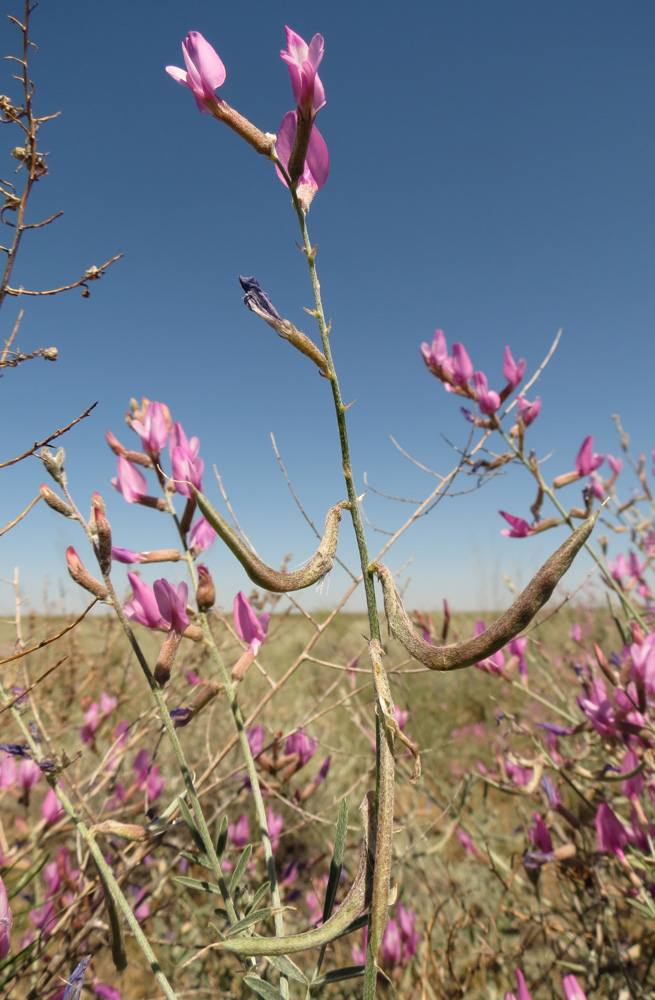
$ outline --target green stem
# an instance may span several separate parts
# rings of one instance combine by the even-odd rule
[[[394,766],[391,748],[392,737],[383,714],[377,704],[376,745],[376,814],[378,830],[373,896],[370,915],[366,967],[364,982],[364,1000],[375,1000],[377,981],[377,952],[387,916],[394,791]],[[329,380],[331,384],[339,435],[343,468],[352,521],[360,559],[371,639],[380,643],[381,635],[374,588],[374,578],[369,568],[370,562],[363,523],[354,482],[346,422],[346,407],[343,402],[331,350],[328,327],[325,318],[315,260],[309,237],[304,213],[298,201],[295,190],[290,186],[294,205],[299,221],[305,255],[307,259],[315,306],[315,315],[327,364]]]

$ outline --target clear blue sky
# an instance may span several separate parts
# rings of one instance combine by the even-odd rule
[[[390,443],[391,434],[424,465],[446,473],[454,458],[442,435],[462,445],[469,434],[458,404],[425,369],[418,348],[442,327],[450,344],[461,340],[494,387],[501,388],[504,344],[535,369],[562,325],[560,349],[538,383],[544,409],[528,435],[550,478],[571,468],[583,437],[594,433],[595,450],[619,453],[610,413],[619,412],[638,452],[654,446],[653,424],[655,7],[651,2],[472,0],[419,4],[262,2],[248,5],[152,0],[98,4],[42,1],[32,16],[37,114],[63,113],[39,133],[50,169],[29,205],[32,222],[63,208],[63,219],[26,237],[12,283],[32,288],[62,285],[121,251],[125,255],[83,300],[77,291],[54,298],[9,300],[1,315],[3,339],[24,307],[19,347],[58,346],[58,364],[33,361],[2,377],[1,460],[10,458],[99,400],[93,415],[64,438],[71,489],[85,512],[94,489],[105,497],[116,544],[134,549],[170,546],[176,542],[166,518],[125,503],[109,484],[116,463],[103,438],[107,427],[127,443],[132,436],[122,421],[130,395],[165,401],[188,434],[200,435],[207,494],[219,501],[210,466],[215,462],[242,524],[263,557],[276,566],[288,551],[298,563],[312,553],[315,543],[281,477],[268,435],[273,432],[297,493],[317,524],[344,493],[330,390],[310,364],[244,308],[237,274],[255,275],[281,312],[313,338],[310,290],[289,197],[270,164],[219,123],[198,113],[191,94],[164,74],[165,64],[182,65],[181,40],[192,28],[205,34],[228,68],[221,96],[264,130],[274,132],[293,103],[288,71],[280,57],[286,23],[307,39],[323,33],[326,53],[320,71],[328,100],[317,121],[330,150],[332,172],[308,214],[343,395],[357,401],[349,412],[355,473],[386,493],[421,499],[434,482],[406,461]],[[523,541],[501,538],[499,507],[528,518],[534,486],[518,468],[477,492],[446,500],[410,532],[388,560],[394,570],[416,555],[406,574],[409,606],[437,607],[445,596],[458,608],[506,603],[501,570],[522,583],[564,537],[563,530]],[[24,590],[40,608],[46,574],[50,599],[74,608],[82,603],[64,568],[69,543],[90,560],[80,528],[41,506],[0,542],[2,577],[20,567]],[[2,472],[3,522],[14,516],[32,499],[45,476],[35,458]],[[223,608],[249,582],[231,555],[217,544],[207,556]],[[368,495],[364,510],[380,527],[395,529],[409,508]],[[0,176],[11,178],[16,131],[3,127]],[[343,577],[335,571],[327,590],[308,595],[310,604],[328,605],[341,594]],[[19,99],[9,63],[1,63],[0,91]],[[2,22],[2,52],[17,52],[17,32]],[[344,519],[342,555],[355,565],[349,527]],[[23,3],[9,2],[2,9],[21,17]],[[570,505],[579,501],[578,485],[563,494]],[[10,605],[9,590],[1,588],[0,606]]]

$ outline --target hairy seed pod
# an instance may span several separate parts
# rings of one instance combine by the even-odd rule
[[[331,570],[337,545],[339,525],[343,510],[349,507],[349,501],[342,501],[328,511],[326,518],[324,535],[314,556],[300,569],[286,573],[272,569],[256,556],[202,494],[194,488],[194,493],[201,513],[237,558],[252,581],[263,589],[274,592],[288,592],[303,589],[317,583]]]
[[[558,582],[571,565],[577,553],[591,535],[599,511],[577,528],[557,551],[549,558],[506,612],[480,635],[455,646],[436,647],[426,642],[415,630],[403,606],[390,570],[383,563],[375,563],[369,568],[378,574],[382,587],[388,626],[392,635],[397,638],[414,658],[432,670],[445,671],[471,666],[498,651],[526,627],[551,596]]]

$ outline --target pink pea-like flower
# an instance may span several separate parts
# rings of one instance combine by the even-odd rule
[[[517,516],[508,513],[504,511],[499,511],[499,513],[508,522],[510,528],[501,529],[501,534],[513,538],[526,537],[532,534],[533,530],[530,526],[527,521]]]
[[[121,455],[117,462],[117,477],[112,477],[111,482],[113,488],[123,495],[127,502],[132,503],[138,503],[147,493],[147,483],[145,478],[138,468]]]
[[[245,847],[249,840],[249,826],[247,816],[243,813],[236,824],[232,824],[228,826],[228,836],[235,847],[240,848]]]
[[[305,117],[316,113],[326,102],[324,89],[317,72],[324,54],[324,38],[319,34],[314,35],[309,45],[289,27],[285,27],[287,39],[287,51],[281,50],[280,55],[289,68],[294,99],[298,108]]]
[[[585,438],[576,457],[575,466],[576,472],[581,476],[589,475],[603,464],[605,458],[604,454],[593,453],[593,434]]]
[[[528,400],[521,396],[517,397],[517,406],[521,417],[525,426],[529,426],[536,418],[539,414],[542,404],[541,397],[537,396],[531,404]]]
[[[383,937],[381,945],[381,951],[383,959],[390,964],[396,964],[400,962],[402,945],[399,926],[396,920],[392,918],[388,922]]]
[[[168,414],[168,408],[156,401],[150,401],[144,415],[143,420],[133,419],[131,424],[132,428],[141,438],[144,451],[153,456],[158,456],[167,443],[169,433],[166,418]]]
[[[191,530],[189,536],[189,548],[193,555],[196,556],[210,548],[217,536],[215,531],[203,516],[194,525]]]
[[[566,974],[562,980],[562,986],[564,994],[564,1000],[587,1000],[586,994],[583,992],[574,974]]]
[[[467,385],[473,375],[473,365],[462,343],[453,343],[452,368],[453,380],[456,385],[463,386]]]
[[[132,620],[151,629],[158,629],[166,624],[163,619],[153,590],[134,573],[127,573],[133,589],[133,597],[124,604],[125,615]]]
[[[241,590],[235,597],[233,609],[235,629],[242,640],[249,644],[249,649],[256,656],[265,640],[270,620],[270,614],[264,613],[258,616]]]
[[[258,725],[247,731],[247,738],[253,757],[257,757],[262,751],[264,742],[264,731],[263,726]]]
[[[298,182],[298,189],[304,186],[312,196],[323,187],[326,182],[329,172],[329,155],[326,143],[316,126],[313,126],[305,160],[303,172]],[[288,169],[289,161],[295,140],[297,124],[297,111],[289,111],[283,118],[278,131],[276,149],[277,154],[285,169]],[[276,165],[277,174],[286,186],[286,179]]]
[[[41,815],[47,826],[53,823],[64,813],[63,808],[57,798],[54,788],[50,787],[43,801],[41,808]]]
[[[526,362],[523,358],[519,360],[518,364],[514,362],[509,346],[505,346],[503,372],[507,382],[507,391],[511,392],[521,381],[525,372]]]
[[[41,773],[39,766],[33,759],[23,759],[18,769],[17,782],[20,788],[27,791],[36,785],[39,780]]]
[[[602,802],[597,811],[595,820],[598,842],[598,850],[602,853],[612,853],[622,860],[626,858],[623,849],[629,840],[628,832],[609,805]]]
[[[174,66],[167,66],[166,71],[175,81],[189,88],[192,92],[198,108],[202,114],[213,114],[222,103],[215,95],[215,90],[225,82],[226,70],[219,56],[213,48],[199,32],[191,31],[182,44],[184,61],[186,66],[186,71]]]
[[[188,594],[188,587],[186,583],[182,582],[176,587],[165,579],[155,580],[153,588],[154,595],[160,612],[164,621],[169,622],[172,630],[181,636],[189,626],[189,620],[186,610]]]
[[[474,372],[473,377],[473,382],[480,410],[484,414],[491,414],[496,412],[500,405],[500,398],[499,394],[492,390],[488,390],[487,376],[482,372]]]

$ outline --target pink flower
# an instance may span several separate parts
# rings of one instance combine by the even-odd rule
[[[17,782],[20,788],[27,791],[36,785],[39,780],[41,773],[39,766],[33,759],[23,759],[18,769]]]
[[[386,926],[381,945],[381,951],[383,960],[390,964],[396,964],[400,962],[401,956],[401,943],[400,930],[397,921],[393,918],[388,921]]]
[[[621,458],[616,458],[608,453],[606,457],[612,473],[612,477],[615,478],[621,473],[623,463]]]
[[[201,517],[192,528],[189,537],[189,547],[192,554],[195,557],[210,548],[217,536],[215,531],[203,516]]]
[[[57,798],[54,788],[50,787],[43,801],[41,808],[41,815],[47,825],[54,823],[62,815],[64,811]]]
[[[12,914],[9,905],[7,892],[1,877],[0,878],[0,961],[4,960],[10,951],[10,939],[12,923]]]
[[[142,421],[137,419],[132,420],[132,428],[141,438],[144,451],[154,457],[158,456],[167,443],[168,437],[168,429],[166,421],[167,408],[157,401],[150,401]]]
[[[172,477],[176,492],[188,498],[194,496],[192,485],[201,493],[202,489],[202,477],[204,470],[204,460],[194,456],[183,447],[175,447],[171,453]]]
[[[489,390],[486,375],[482,372],[474,372],[473,377],[473,381],[480,410],[483,414],[491,414],[496,412],[500,405],[500,395],[493,390]]]
[[[473,374],[473,365],[464,347],[461,343],[453,343],[452,368],[453,380],[456,385],[463,386],[467,385]]]
[[[599,806],[595,819],[599,852],[603,853],[607,852],[615,854],[621,860],[625,859],[623,848],[628,842],[628,832],[611,808],[605,802]]]
[[[526,537],[532,534],[533,530],[528,523],[524,519],[501,510],[499,513],[510,525],[509,529],[502,529],[500,534],[514,538]]]
[[[398,903],[397,912],[403,946],[403,957],[405,961],[409,958],[416,954],[418,941],[420,940],[420,935],[415,929],[415,915],[413,909],[405,909],[402,903]]]
[[[249,650],[256,656],[265,640],[270,620],[270,614],[264,613],[258,617],[241,590],[235,597],[233,609],[235,629],[242,640],[249,643]]]
[[[279,843],[279,836],[284,824],[284,819],[282,814],[275,814],[272,807],[269,805],[267,812],[268,829],[271,842],[271,847],[274,853],[275,852]]]
[[[313,125],[302,174],[298,182],[298,190],[302,187],[307,188],[307,195],[311,194],[310,201],[314,194],[324,186],[329,173],[329,155],[326,143],[316,126]],[[295,141],[297,125],[297,111],[289,111],[284,117],[279,127],[276,148],[277,154],[285,169],[287,169]],[[286,186],[286,181],[281,171],[276,165],[277,174]]]
[[[113,488],[123,495],[127,502],[132,503],[138,503],[147,493],[147,483],[145,478],[138,468],[131,463],[125,458],[121,456],[117,462],[117,477],[112,477],[111,482]]]
[[[507,991],[505,994],[505,1000],[525,1000],[532,1000],[531,994],[527,988],[523,974],[518,968],[516,974],[518,990],[516,995]]]
[[[509,654],[518,658],[518,669],[521,676],[527,676],[527,666],[525,658],[525,654],[528,644],[528,639],[524,636],[510,641],[506,648]]]
[[[240,848],[244,847],[249,841],[249,826],[247,816],[243,813],[236,824],[232,824],[228,826],[228,835],[235,847]]]
[[[155,580],[153,589],[155,598],[162,617],[166,622],[170,622],[170,626],[173,631],[180,635],[189,627],[189,620],[186,610],[186,606],[188,594],[188,585],[182,581],[176,588],[165,579]]]
[[[564,1000],[587,1000],[586,995],[579,985],[575,975],[571,974],[566,974],[562,980],[562,986],[564,994]]]
[[[542,401],[538,395],[532,403],[520,395],[517,399],[517,404],[519,412],[525,426],[529,426],[538,416],[541,409]]]
[[[199,32],[191,31],[182,44],[186,71],[174,66],[166,66],[166,72],[177,82],[188,87],[193,93],[197,106],[201,113],[213,114],[222,103],[215,95],[215,90],[225,82],[226,70],[220,58],[213,48]]]
[[[132,620],[151,629],[158,629],[165,626],[153,589],[142,581],[140,577],[133,573],[127,573],[133,589],[133,597],[124,604],[125,615]]]
[[[285,746],[285,754],[298,753],[301,766],[304,765],[309,761],[316,751],[318,744],[318,740],[314,738],[310,739],[306,734],[303,727],[297,732],[292,734],[287,740]]]
[[[546,854],[552,853],[553,848],[552,841],[549,830],[543,821],[538,811],[534,816],[535,826],[530,828],[528,832],[531,841],[538,850]]]
[[[605,455],[593,453],[593,436],[591,435],[584,439],[583,443],[577,455],[575,463],[575,469],[579,476],[584,476],[589,475],[603,464]]]
[[[297,34],[288,27],[285,27],[287,38],[287,51],[281,50],[280,55],[289,68],[294,99],[298,108],[305,118],[315,114],[326,103],[325,92],[317,71],[324,54],[324,38],[319,34],[314,35],[309,45]]]
[[[253,757],[256,757],[262,752],[264,740],[264,731],[263,726],[258,725],[247,731],[247,738]]]
[[[508,384],[506,388],[506,392],[511,392],[521,381],[525,372],[526,364],[525,359],[520,359],[518,364],[515,363],[509,348],[509,346],[505,346],[503,372]]]
[[[444,334],[442,330],[436,330],[431,346],[424,342],[421,345],[421,353],[427,366],[432,373],[441,379],[444,372],[444,367],[452,360],[448,356],[447,345]]]
[[[0,789],[4,789],[12,787],[16,781],[17,773],[16,763],[13,756],[3,752],[0,761]]]

